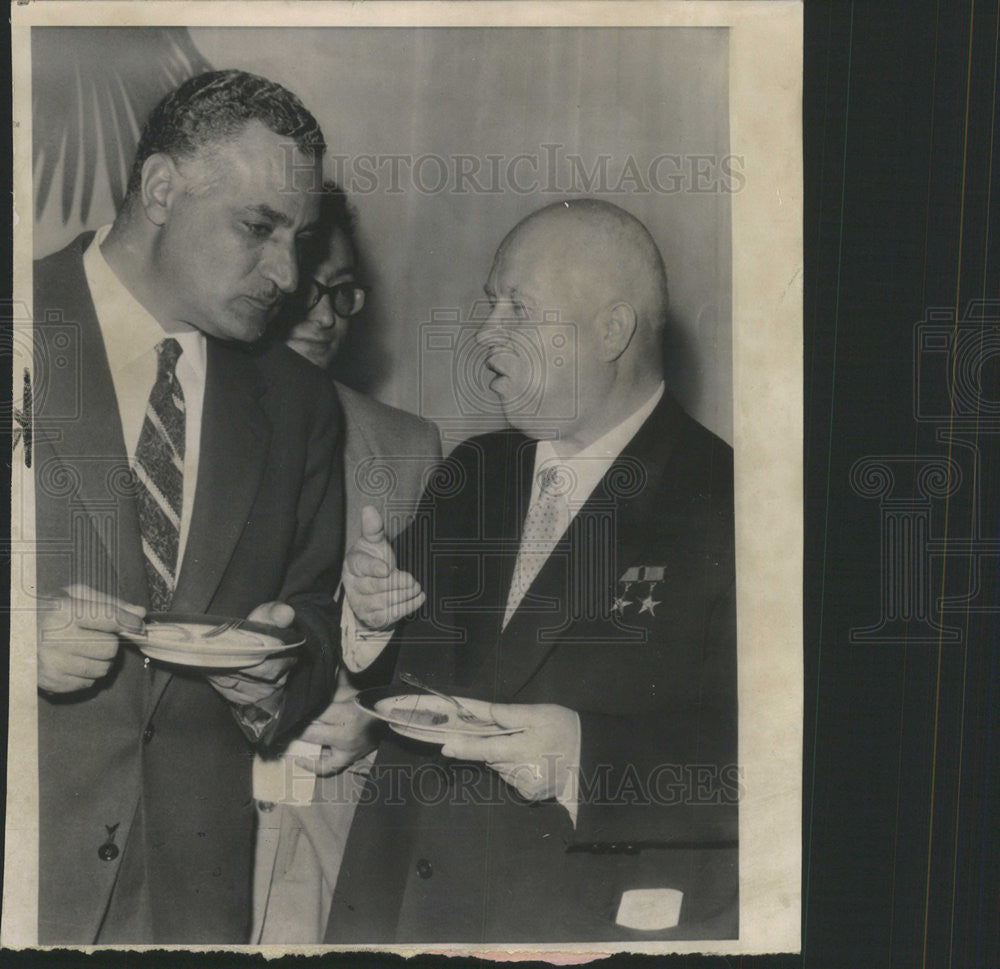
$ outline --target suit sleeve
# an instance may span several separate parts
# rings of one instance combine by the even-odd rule
[[[443,454],[441,436],[440,431],[437,425],[431,421],[425,422],[425,433],[424,431],[425,445],[422,452],[429,458],[431,464],[440,462]]]
[[[343,414],[331,396],[317,415],[310,437],[299,502],[296,541],[291,553],[280,598],[295,609],[297,625],[306,641],[286,684],[280,715],[269,739],[279,736],[327,705],[335,689],[340,647],[340,610],[334,598],[343,558],[344,489],[343,484]]]
[[[614,844],[654,847],[728,845],[737,839],[737,805],[741,781],[737,763],[737,706],[735,581],[708,610],[700,679],[693,701],[683,708],[663,709],[633,717],[617,717],[581,711],[581,761],[575,841],[577,845]]]

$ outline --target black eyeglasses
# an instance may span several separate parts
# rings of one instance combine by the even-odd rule
[[[313,279],[299,295],[301,309],[306,312],[316,307],[324,297],[328,297],[335,312],[338,316],[345,318],[355,315],[362,309],[365,303],[366,294],[371,288],[352,281],[346,281],[328,287]]]

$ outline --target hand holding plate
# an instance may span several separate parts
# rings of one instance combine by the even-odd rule
[[[136,633],[142,630],[146,609],[83,585],[72,585],[65,590],[65,594],[43,600],[38,639],[38,689],[50,693],[69,693],[89,688],[108,673],[119,649],[119,633]]]
[[[460,759],[483,762],[528,800],[541,800],[559,796],[565,789],[571,771],[578,769],[578,721],[577,714],[568,708],[552,704],[489,704],[482,701],[464,701],[476,715],[492,717],[501,727],[523,727],[522,733],[485,738],[463,736],[450,738],[441,749],[443,755]]]
[[[210,675],[206,678],[216,690],[228,701],[237,705],[258,704],[283,688],[288,673],[295,661],[294,657],[278,656],[231,673]],[[294,609],[285,603],[274,601],[257,606],[246,619],[280,628],[287,628],[291,626],[295,616]]]

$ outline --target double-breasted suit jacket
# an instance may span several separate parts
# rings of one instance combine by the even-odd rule
[[[393,735],[383,742],[350,836],[333,902],[327,937],[328,942],[547,941],[733,937],[738,933],[737,814],[738,787],[732,455],[729,447],[687,416],[667,394],[614,462],[553,551],[505,628],[503,614],[531,491],[535,443],[517,432],[494,433],[466,442],[449,455],[429,488],[413,525],[396,544],[400,567],[414,572],[429,595],[423,612],[399,628],[389,649],[399,649],[397,667],[461,696],[502,702],[560,704],[580,714],[581,749],[576,821],[557,800],[527,803],[482,765],[442,758],[437,747]],[[624,893],[638,889],[667,890],[682,901],[676,925],[649,932],[617,924]]]
[[[248,936],[253,813],[250,779],[252,749],[229,707],[201,675],[151,663],[123,640],[110,673],[85,691],[39,697],[40,849],[39,939],[46,943],[93,943],[97,937],[162,942],[241,942]],[[307,641],[287,683],[278,729],[299,722],[327,702],[335,681],[340,633],[331,599],[342,561],[341,412],[324,376],[283,346],[261,351],[209,339],[198,480],[189,536],[172,604],[173,611],[244,616],[262,602],[278,599],[290,603]],[[80,582],[144,606],[147,602],[139,528],[114,386],[82,263],[89,234],[35,266],[36,492],[37,586],[43,596]]]

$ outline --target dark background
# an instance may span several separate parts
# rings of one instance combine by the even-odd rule
[[[799,956],[633,958],[629,964],[825,969],[884,967],[997,967],[1000,963],[1000,841],[997,702],[1000,625],[1000,474],[1000,354],[998,346],[1000,151],[998,127],[998,3],[806,3],[804,111],[805,133],[805,744],[803,822],[803,952]],[[909,620],[881,630],[883,641],[851,642],[884,614],[882,515],[895,513],[912,524],[924,513],[934,556],[925,562],[929,602],[889,604]],[[90,958],[76,953],[4,954],[2,964],[105,967],[269,964],[261,956],[103,953]],[[850,481],[854,462],[874,455],[893,468],[892,490],[881,501]],[[915,352],[916,327],[930,315],[939,318],[946,343],[971,348],[973,360]],[[950,458],[959,469],[951,496],[921,500],[927,464]],[[403,965],[398,956],[324,956],[286,964],[364,967]],[[892,592],[919,580],[913,561],[902,566]],[[975,593],[942,613],[937,598]],[[955,376],[968,375],[961,401],[951,392]],[[442,957],[420,957],[413,966],[442,966]],[[958,431],[973,447],[949,444],[948,433]],[[941,626],[957,638],[942,643]],[[968,543],[979,537],[978,558]],[[617,958],[591,965],[619,965]]]

